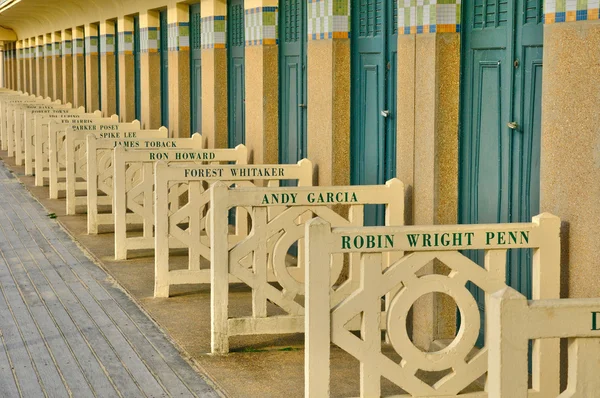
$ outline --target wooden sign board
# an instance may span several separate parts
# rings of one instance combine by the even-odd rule
[[[23,165],[24,157],[24,135],[29,121],[32,121],[32,114],[48,114],[54,112],[69,112],[73,109],[70,103],[62,105],[60,104],[52,104],[48,105],[40,104],[33,104],[21,105],[14,108],[14,122],[13,151],[15,159],[15,163],[20,166]],[[11,145],[10,136],[9,137],[9,149]]]
[[[48,124],[50,120],[77,118],[95,117],[94,114],[86,114],[84,106],[76,109],[65,109],[53,110],[49,112],[39,113],[32,112],[29,118],[26,116],[25,128],[23,132],[24,149],[23,147],[25,170],[25,175],[33,175],[35,163],[35,148],[36,142],[41,141],[37,136],[46,137],[43,141],[46,142],[48,133]]]
[[[127,138],[131,140],[133,145],[141,140],[147,139],[164,138],[168,138],[168,131],[164,126],[157,130],[140,130],[132,127],[128,127],[127,124],[115,124],[111,125],[107,124],[72,124],[66,130],[65,146],[66,160],[66,215],[73,215],[77,213],[79,207],[80,212],[87,207],[87,146],[86,142],[87,138],[90,134],[100,138]],[[77,195],[78,188],[84,190],[85,195]],[[111,201],[103,201],[99,204],[111,204]]]
[[[201,150],[204,146],[203,137],[197,133],[190,138],[140,138],[136,137],[124,138],[99,138],[91,133],[87,138],[87,175],[86,179],[88,184],[87,196],[88,234],[97,234],[100,226],[114,226],[114,217],[112,208],[114,185],[114,169],[113,164],[115,148],[129,149],[145,153],[161,148],[159,153],[166,154],[170,151],[181,149],[192,149]],[[100,214],[99,200],[104,202],[104,211]],[[133,221],[139,221],[135,215],[125,215]],[[136,174],[133,178],[139,178]]]
[[[391,179],[384,185],[266,188],[240,188],[230,189],[224,184],[217,183],[211,188],[210,251],[211,272],[203,275],[199,272],[190,273],[184,283],[206,283],[208,276],[216,305],[212,307],[211,345],[213,354],[222,354],[229,351],[229,337],[237,335],[302,333],[304,329],[304,309],[301,298],[304,294],[304,238],[306,221],[318,216],[336,226],[363,226],[365,205],[385,205],[386,225],[401,227],[404,223],[404,186],[399,179]],[[253,232],[233,246],[229,244],[227,225],[228,209],[242,207],[248,210],[253,223]],[[252,289],[252,312],[242,316],[232,316],[228,311],[229,282],[238,279]],[[332,263],[332,280],[337,281],[344,265],[343,256],[337,256]],[[357,286],[349,279],[335,293],[340,297],[344,297]],[[349,278],[354,278],[359,274],[359,260],[356,256],[349,261]],[[297,242],[298,256],[296,264],[290,265],[287,252]],[[267,316],[267,301],[281,309],[276,316]],[[191,229],[198,226],[189,224],[188,235],[200,237],[200,233]],[[184,279],[183,271],[178,271],[180,282]],[[171,222],[171,234],[178,227]],[[199,246],[204,242],[200,241],[195,244]]]
[[[477,286],[487,297],[506,288],[507,249],[533,249],[533,299],[558,298],[560,293],[560,219],[548,213],[533,217],[532,223],[475,225],[448,225],[362,228],[350,227],[332,228],[330,223],[320,219],[311,220],[306,227],[307,257],[305,296],[305,397],[329,397],[330,373],[335,371],[330,360],[331,343],[360,361],[360,397],[381,396],[381,381],[384,377],[413,397],[460,397],[459,393],[487,373],[489,333],[486,329],[486,341],[475,356],[471,355],[479,337],[481,313],[467,282]],[[444,293],[455,301],[460,314],[460,326],[455,339],[443,350],[425,353],[414,345],[407,330],[407,319],[414,303],[421,297],[432,293]],[[533,350],[533,383],[553,392],[560,380],[559,367],[539,367],[539,363],[559,363],[559,341],[543,340]],[[332,258],[343,253],[360,256],[360,269],[350,289],[340,296],[337,289],[332,289],[335,276],[331,271]],[[382,353],[382,325],[386,327],[387,338],[402,360],[402,364],[392,361]],[[480,266],[460,252],[465,248],[485,251],[485,267]],[[416,375],[420,372],[443,372],[445,376],[432,385],[422,382]],[[358,317],[362,320],[361,333],[357,336],[346,325]],[[434,261],[439,264],[442,271],[423,268]],[[382,311],[380,300],[386,295],[386,312]],[[544,391],[538,396],[555,396]],[[390,256],[389,253],[400,253],[402,257]],[[220,296],[213,296],[211,300],[220,300]],[[487,299],[482,305],[489,307]]]
[[[36,99],[32,99],[31,101],[27,102],[23,102],[11,103],[7,104],[6,109],[6,124],[7,122],[5,139],[6,141],[6,150],[9,157],[13,157],[14,155],[15,136],[17,127],[15,125],[16,121],[15,114],[15,110],[18,106],[29,103],[39,105],[37,106],[42,106],[59,105],[61,101],[57,101],[53,103],[49,101]]]
[[[155,208],[155,297],[168,297],[171,285],[195,283],[209,283],[209,270],[200,268],[200,264],[210,262],[210,253],[207,230],[208,218],[211,210],[209,184],[220,181],[228,185],[245,186],[251,187],[266,181],[272,187],[278,186],[281,181],[294,181],[299,186],[311,186],[313,179],[313,168],[310,160],[304,159],[296,164],[252,165],[241,166],[231,165],[197,166],[157,163],[155,171],[156,209]],[[173,271],[169,269],[171,247],[183,247],[188,249],[188,266],[184,269]],[[173,186],[187,184],[187,204],[178,208],[170,208],[170,203],[174,203]],[[235,234],[226,234],[231,245],[247,235],[246,229],[240,230],[236,227]],[[190,220],[187,224],[195,232],[187,231],[186,227],[181,225],[183,220]]]
[[[231,163],[239,165],[247,165],[247,148],[242,144],[233,149],[207,149],[203,150],[181,149],[167,151],[161,150],[127,150],[121,146],[114,149],[114,190],[115,260],[127,260],[128,252],[136,250],[154,250],[155,239],[154,232],[154,195],[155,185],[154,166],[157,161],[164,161],[171,164],[182,163],[193,165]],[[175,184],[169,191],[171,201],[169,205],[171,209],[175,210],[179,208],[179,197],[187,192],[187,184]],[[135,222],[142,225],[142,235],[128,233],[128,226],[130,222],[127,217],[135,218]]]
[[[71,123],[65,124],[63,119],[60,123],[54,122],[50,123],[48,137],[48,164],[49,186],[49,199],[58,199],[60,191],[66,191],[66,174],[67,166],[66,143],[66,130],[71,124],[76,125],[85,124],[104,125],[132,130],[141,130],[140,121],[135,121],[128,123],[119,123],[115,115],[110,118],[103,118],[90,120],[86,119],[81,119],[82,123],[71,119]],[[77,189],[86,189],[87,185],[84,183],[77,183]],[[75,130],[80,132],[84,141],[87,130]]]
[[[35,171],[35,186],[44,186],[44,179],[49,179],[49,143],[50,127],[54,122],[58,130],[62,128],[63,136],[67,124],[91,124],[102,120],[102,115],[100,110],[93,113],[84,113],[61,115],[46,115],[43,117],[37,117],[35,123],[35,130],[33,139],[34,143],[33,148],[26,146],[25,157],[26,174],[29,158],[29,153],[33,151],[33,168]],[[105,118],[106,120],[113,123],[118,122],[116,116],[111,119]]]

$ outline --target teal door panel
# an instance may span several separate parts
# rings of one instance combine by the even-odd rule
[[[190,101],[191,105],[191,134],[197,132],[201,132],[202,108],[201,64],[201,25],[200,4],[194,4],[190,6],[190,67],[191,97]]]
[[[160,59],[161,69],[160,67],[161,89],[161,122],[162,126],[168,127],[169,123],[169,104],[168,100],[169,96],[168,69],[168,33],[167,10],[160,11],[159,19],[160,17],[160,39],[159,43]]]
[[[460,139],[459,222],[464,223],[528,222],[539,210],[539,173],[540,151],[542,44],[543,38],[541,0],[504,0],[497,3],[484,0],[463,3],[463,20],[461,76],[461,118]],[[531,252],[527,250],[510,250],[507,259],[507,283],[531,298]],[[484,295],[476,286],[470,285],[483,317]],[[482,266],[484,260],[482,251],[464,253]],[[479,343],[483,342],[484,329],[482,324]]]
[[[98,70],[97,68],[98,100],[98,109],[102,110],[102,87],[101,58],[101,50],[102,52],[101,45],[100,34],[98,33],[96,37],[97,43],[97,64]],[[99,32],[99,25],[97,25],[97,32]]]
[[[386,81],[386,106],[390,113],[386,120],[385,155],[385,160],[384,175],[386,180],[396,177],[396,152],[397,120],[396,116],[397,108],[397,54],[398,32],[398,1],[392,1],[387,3],[389,17],[387,19],[387,40],[386,44],[387,50]]]
[[[141,121],[141,58],[140,33],[139,16],[136,15],[133,20],[134,24],[134,49],[133,53],[134,57],[134,87],[135,109],[135,118],[139,121]]]
[[[280,100],[279,113],[279,130],[280,140],[279,157],[281,163],[295,163],[305,157],[307,153],[307,99],[306,69],[307,40],[306,1],[302,0],[290,0],[281,3],[279,17],[279,69],[280,77],[279,96]]]
[[[230,0],[228,3],[228,17],[227,40],[228,62],[228,143],[230,147],[245,143],[245,53],[244,12],[244,0]]]
[[[364,1],[352,0],[351,83],[351,184],[382,184],[390,176],[395,175],[395,147],[396,77],[395,79],[397,52],[397,5],[381,0]],[[384,209],[380,206],[365,206],[365,224],[370,225],[384,224]]]

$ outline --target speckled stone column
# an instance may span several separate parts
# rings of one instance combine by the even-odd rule
[[[168,55],[169,69],[168,67],[169,95],[169,129],[174,137],[190,137],[190,69],[189,36],[189,5],[180,3],[168,7],[168,26],[169,32]]]
[[[77,107],[85,106],[86,97],[85,92],[84,65],[85,65],[84,48],[85,43],[84,36],[84,30],[80,27],[72,28],[73,63],[73,86],[74,106]]]
[[[36,39],[36,49],[37,53],[36,58],[36,81],[36,94],[39,96],[44,96],[45,92],[45,79],[46,81],[45,70],[44,45],[44,41],[43,36],[38,36]]]
[[[408,6],[400,0],[398,18],[397,158],[397,176],[407,184],[407,222],[417,224],[455,224],[458,220],[458,147],[460,48],[460,20],[460,5],[455,3]],[[433,341],[454,338],[456,326],[456,304],[447,296],[439,294],[423,296],[413,305],[413,343],[423,349],[429,349]],[[440,272],[442,266],[434,262],[422,270],[427,273]],[[453,12],[445,12],[451,7]]]
[[[600,242],[600,133],[600,21],[596,20],[561,23],[566,15],[558,13],[546,14],[544,33],[542,104],[541,169],[541,211],[555,214],[562,219],[562,278],[561,296],[583,298],[600,296],[600,287],[598,246]],[[588,15],[598,18],[598,10],[590,10]]]
[[[209,148],[224,148],[228,147],[227,122],[228,118],[227,85],[227,65],[226,32],[227,5],[225,0],[201,0],[201,20],[202,30],[201,37],[202,49],[201,53],[202,77],[202,133],[206,140]]]
[[[98,46],[99,42],[98,37],[99,33],[97,24],[88,24],[84,26],[85,40],[85,51],[86,73],[86,108],[89,113],[100,109],[99,97],[100,89],[98,82],[99,74],[98,61],[99,51]]]
[[[129,122],[135,120],[135,70],[133,50],[134,49],[133,26],[133,19],[130,17],[123,17],[118,19],[119,45],[119,86],[120,106],[119,115],[122,122]]]
[[[63,103],[70,103],[74,105],[73,84],[73,66],[72,43],[72,34],[70,29],[62,31],[62,85]]]
[[[279,89],[278,80],[278,49],[276,31],[277,33],[277,14],[278,0],[256,0],[245,2],[245,84],[245,121],[246,143],[249,150],[250,162],[258,164],[277,164],[279,159],[278,152],[279,144],[278,129],[279,125],[278,116]]]
[[[48,97],[54,100],[53,77],[52,61],[53,55],[53,51],[52,38],[51,34],[45,35],[44,50],[44,60],[45,78],[46,76],[45,85],[45,97]]]
[[[61,32],[54,32],[52,35],[53,56],[52,57],[52,81],[54,97],[52,98],[63,100],[62,86],[62,47]]]
[[[323,3],[307,0],[308,30],[307,59],[307,104],[308,108],[307,125],[308,156],[316,167],[316,177],[318,185],[348,185],[350,181],[350,44],[349,38],[350,24],[350,11],[347,0],[332,0],[333,6],[325,9],[326,14],[332,11],[333,15],[322,15],[319,9]],[[340,23],[324,25],[322,19],[335,19]]]
[[[140,14],[140,32],[141,38],[140,42],[141,52],[141,100],[142,126],[147,129],[158,129],[161,125],[161,100],[160,55],[158,51],[159,39],[159,25],[158,12],[148,11],[149,12]]]
[[[112,20],[99,23],[100,43],[99,51],[100,60],[101,88],[101,107],[103,115],[107,117],[117,113],[116,104],[116,58],[114,54],[115,48],[115,24]]]

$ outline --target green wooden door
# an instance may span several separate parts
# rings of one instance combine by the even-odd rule
[[[191,87],[190,91],[191,117],[191,134],[197,132],[201,132],[202,110],[202,97],[201,74],[201,24],[200,3],[190,5],[190,81]]]
[[[167,11],[165,10],[159,12],[160,46],[159,50],[160,52],[160,68],[161,90],[161,122],[162,126],[168,127],[169,123],[169,104],[168,100],[169,96],[168,75],[168,32]]]
[[[279,157],[280,163],[295,163],[306,156],[307,148],[307,99],[306,71],[307,37],[306,0],[289,0],[280,3],[279,22],[279,133],[280,140]]]
[[[387,177],[395,175],[395,144],[396,80],[395,76],[397,45],[397,5],[393,2],[381,0],[352,0],[351,87],[351,184],[383,184]],[[383,223],[383,208],[379,206],[366,206],[365,211],[365,224],[370,225]]]
[[[244,0],[230,0],[228,3],[227,49],[228,53],[228,139],[230,148],[245,143],[245,74],[244,61],[245,43],[244,20]]]
[[[133,53],[134,59],[134,85],[135,107],[135,118],[139,121],[141,121],[141,52],[140,39],[141,41],[140,33],[139,16],[135,15],[133,20],[134,24],[134,33],[133,31],[134,47]]]
[[[529,221],[539,210],[539,180],[542,58],[542,0],[475,0],[463,3],[464,17],[463,24],[461,101],[459,219],[463,223],[492,223]],[[529,250],[514,250],[508,254],[507,283],[530,297],[531,293],[531,258]],[[484,295],[476,286],[470,286],[483,314]],[[483,252],[468,252],[469,257],[483,265]]]

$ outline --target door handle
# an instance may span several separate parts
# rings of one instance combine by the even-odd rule
[[[307,105],[305,104],[299,104],[298,106],[301,108],[307,108]]]
[[[513,121],[514,122],[508,122],[507,125],[508,128],[514,130],[518,130],[519,126],[517,122]]]
[[[381,112],[381,116],[385,117],[385,118],[389,117],[390,113],[390,111],[388,110],[382,110]]]

